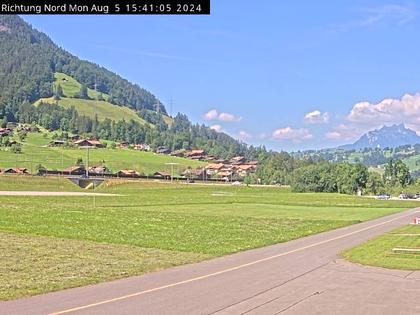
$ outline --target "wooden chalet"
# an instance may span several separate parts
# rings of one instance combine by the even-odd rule
[[[79,147],[90,147],[99,148],[103,148],[104,146],[100,141],[96,140],[93,140],[81,139],[76,141],[75,140],[74,144]]]
[[[108,170],[106,166],[93,166],[89,168],[89,173],[92,174],[101,174],[101,175],[106,173]]]
[[[150,146],[146,144],[137,144],[133,146],[134,150],[143,151],[150,151]]]
[[[233,171],[229,170],[224,170],[217,173],[217,175],[218,177],[226,179],[230,179],[233,174]]]
[[[11,136],[13,132],[12,129],[8,128],[0,128],[0,137],[2,137]]]
[[[72,175],[81,175],[85,174],[85,167],[82,165],[75,165],[63,170],[63,174]]]
[[[25,175],[29,174],[29,173],[28,169],[24,168],[7,168],[2,171],[3,174],[12,174]]]
[[[239,176],[244,177],[251,173],[255,171],[255,165],[249,165],[246,164],[242,165],[238,165],[235,169],[235,171]]]
[[[156,153],[159,154],[170,154],[171,152],[171,150],[163,147],[160,147],[156,149]]]
[[[165,172],[156,172],[152,175],[155,177],[157,177],[163,179],[171,179],[171,175],[169,173]]]
[[[208,175],[214,175],[218,173],[224,166],[224,164],[222,163],[210,163],[212,164],[208,164],[205,168],[207,172]]]
[[[188,151],[185,155],[185,157],[189,158],[200,157],[204,156],[205,154],[204,150],[198,149],[197,150],[193,150],[189,152]]]
[[[49,145],[49,146],[54,147],[60,147],[65,145],[66,143],[66,141],[62,140],[54,140],[50,142]]]
[[[205,180],[209,178],[208,174],[206,169],[188,169],[183,172],[183,176],[187,177],[185,178],[196,179]]]
[[[237,156],[230,159],[230,161],[231,164],[241,164],[245,162],[246,161],[245,157],[241,156]]]
[[[128,142],[122,142],[117,146],[120,148],[124,148],[125,149],[130,147],[128,146],[130,146]]]
[[[136,171],[134,170],[130,170],[124,169],[119,171],[115,174],[119,177],[128,178],[138,178],[140,174]]]

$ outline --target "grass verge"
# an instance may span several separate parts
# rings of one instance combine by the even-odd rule
[[[350,261],[355,263],[392,269],[411,270],[420,270],[420,254],[410,254],[394,253],[393,248],[420,248],[420,226],[406,226],[393,231],[368,242],[360,246],[345,252],[343,256]]]
[[[96,283],[107,280],[117,279],[148,272],[156,271],[178,265],[200,261],[208,257],[201,254],[142,248],[140,247],[105,244],[86,241],[82,241],[8,233],[0,232],[0,300],[7,300],[74,287]]]

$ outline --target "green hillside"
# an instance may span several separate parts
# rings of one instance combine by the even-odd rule
[[[166,113],[165,107],[152,93],[108,70],[94,63],[82,60],[59,47],[46,35],[33,28],[17,15],[0,15],[0,25],[10,31],[0,33],[0,91],[1,99],[18,104],[25,101],[32,103],[41,98],[47,98],[53,96],[52,88],[56,73],[64,73],[72,77],[89,88],[93,89],[96,83],[97,90],[110,96],[108,100],[114,104],[127,106],[136,111],[143,109],[155,110],[156,104],[160,104],[160,111]]]
[[[142,124],[147,123],[143,119],[138,116],[134,111],[127,107],[118,106],[105,101],[85,100],[81,99],[69,98],[62,97],[59,101],[54,100],[54,98],[44,98],[37,101],[34,105],[38,105],[40,102],[52,104],[57,104],[65,108],[70,108],[73,106],[79,114],[87,116],[93,118],[97,115],[99,120],[102,121],[107,118],[112,119],[110,120],[120,121],[124,119],[128,121],[132,119]]]
[[[46,35],[33,28],[18,16],[0,15],[0,26],[9,31],[0,33],[0,121],[4,122],[39,125],[51,131],[60,130],[119,142],[124,141],[131,143],[147,143],[155,148],[162,146],[174,150],[185,149],[190,150],[198,148],[205,150],[208,154],[222,158],[230,158],[236,155],[246,155],[251,159],[256,159],[258,155],[255,149],[248,151],[248,146],[224,133],[219,133],[206,126],[192,123],[185,114],[179,113],[172,118],[168,116],[164,105],[150,92],[110,71],[94,63],[81,60],[59,47]],[[53,97],[61,98],[57,105],[33,106],[42,100],[51,104]],[[104,122],[105,117],[120,123],[110,124]],[[94,123],[95,109],[100,121]],[[73,105],[74,111],[66,110]],[[137,121],[130,124],[130,118]],[[94,88],[101,94],[95,94]],[[98,97],[99,103],[93,102]],[[81,115],[75,114],[76,109]],[[59,83],[61,89],[57,89]],[[126,123],[122,123],[123,117]]]
[[[414,155],[416,156],[412,156],[403,160],[405,164],[409,167],[410,171],[420,171],[420,155]]]
[[[0,150],[0,168],[19,167],[25,167],[34,173],[36,165],[40,164],[52,170],[61,170],[74,165],[77,159],[82,158],[85,162],[87,158],[87,150],[72,148],[55,148],[46,146],[51,140],[52,134],[34,133],[29,133],[22,146],[22,154],[15,154],[9,151]],[[170,171],[170,167],[164,163],[179,163],[174,170],[177,175],[188,167],[196,168],[205,165],[205,163],[186,159],[163,155],[158,155],[151,152],[143,152],[127,149],[89,149],[90,165],[100,165],[105,161],[106,166],[115,172],[121,169],[134,169],[146,175],[150,175],[157,171]]]
[[[54,73],[55,82],[55,87],[56,89],[59,84],[62,88],[63,90],[63,96],[73,98],[77,97],[77,96],[80,91],[82,85],[76,80],[70,76],[67,75],[63,73]],[[98,92],[89,88],[88,89],[88,96],[92,99],[100,99],[101,95],[104,100],[108,101],[109,99],[109,95],[107,94]]]
[[[94,118],[96,114],[101,122],[107,118],[116,121],[127,120],[125,121],[133,120],[141,124],[147,123],[144,119],[139,116],[136,112],[128,107],[111,104],[108,100],[110,95],[104,94],[88,88],[88,95],[90,99],[81,99],[77,97],[82,85],[72,77],[62,73],[54,73],[55,80],[54,83],[55,89],[60,85],[63,91],[63,95],[60,100],[56,101],[53,97],[47,98],[41,98],[33,104],[37,106],[41,102],[51,104],[57,104],[67,109],[73,106],[79,114]],[[174,120],[171,117],[164,115],[162,117],[165,123],[170,126]],[[102,98],[104,100],[97,100]]]

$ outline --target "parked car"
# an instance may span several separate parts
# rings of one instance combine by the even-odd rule
[[[417,195],[407,194],[400,194],[399,197],[399,199],[405,200],[410,199],[416,199],[419,198],[415,196]]]
[[[376,197],[376,199],[381,200],[389,200],[390,198],[390,196],[388,195],[380,195]]]

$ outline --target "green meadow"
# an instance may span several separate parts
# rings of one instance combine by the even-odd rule
[[[141,118],[131,109],[127,107],[120,106],[112,104],[106,101],[85,100],[81,99],[63,97],[57,101],[52,98],[44,98],[38,101],[35,105],[37,105],[41,102],[55,105],[56,104],[63,107],[67,109],[74,107],[79,114],[93,118],[97,115],[98,120],[102,121],[107,118],[116,121],[120,121],[124,119],[126,121],[133,120],[141,124],[145,124],[147,122]]]
[[[53,98],[43,98],[34,103],[35,107],[41,102],[61,106],[68,109],[74,107],[79,114],[94,118],[97,116],[100,121],[107,119],[118,121],[124,120],[126,121],[133,120],[141,124],[146,124],[147,122],[138,115],[135,111],[128,107],[115,105],[108,102],[109,98],[109,94],[100,94],[100,93],[88,88],[88,95],[90,99],[81,99],[77,98],[79,91],[80,93],[81,84],[72,77],[62,73],[55,73],[55,86],[61,85],[63,92],[63,96],[58,101]],[[172,122],[172,118],[163,114],[163,119],[169,126]],[[102,95],[103,100],[98,100],[100,95]]]
[[[150,272],[182,264],[189,263],[282,242],[364,221],[397,212],[416,206],[415,202],[384,201],[337,194],[296,194],[285,188],[188,184],[111,180],[96,189],[97,192],[115,194],[103,197],[46,197],[0,196],[0,253],[3,262],[0,268],[0,299],[5,300]],[[80,190],[64,179],[47,178],[44,186],[44,178],[3,176],[0,179],[0,190],[38,190],[75,191]]]
[[[55,72],[57,73],[54,73],[55,82],[55,86],[56,88],[59,84],[62,88],[64,97],[70,97],[72,98],[77,97],[78,93],[79,93],[81,88],[81,84],[76,80],[72,77],[63,73]],[[98,99],[102,94],[102,98],[106,101],[110,98],[108,94],[98,92],[92,89],[88,88],[88,94],[89,98],[94,99]]]
[[[62,170],[75,164],[77,159],[81,157],[85,163],[88,157],[88,153],[86,149],[70,148],[48,147],[52,134],[47,132],[46,137],[41,133],[29,133],[26,139],[22,144],[22,154],[17,154],[4,150],[0,150],[0,168],[19,167],[26,167],[31,173],[35,172],[36,165],[40,164],[46,167],[50,170]],[[196,161],[164,155],[158,155],[151,152],[143,152],[127,149],[93,149],[89,150],[89,165],[102,165],[104,164],[114,172],[123,169],[134,169],[145,175],[151,175],[155,172],[160,171],[165,171],[170,173],[171,167],[165,163],[178,163],[174,168],[174,174],[181,174],[187,167],[196,168],[207,164],[202,162]]]
[[[360,246],[345,252],[344,257],[353,262],[373,266],[393,269],[416,270],[420,270],[420,254],[398,253],[393,251],[394,248],[415,249],[420,249],[420,226],[415,226],[406,226],[395,230],[368,242]]]

